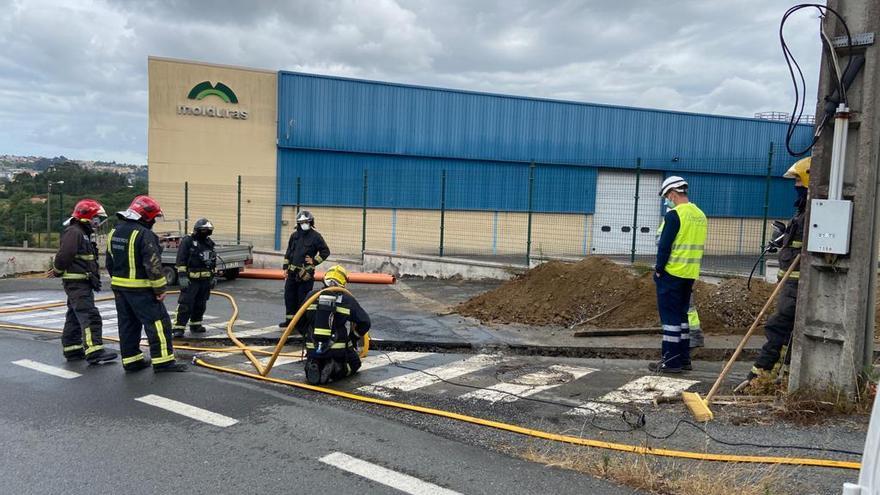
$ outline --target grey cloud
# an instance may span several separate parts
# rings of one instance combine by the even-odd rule
[[[285,69],[495,92],[615,104],[751,116],[757,110],[788,110],[793,95],[777,41],[778,19],[791,2],[777,4],[754,0],[733,3],[692,0],[607,2],[602,0],[545,2],[522,0],[446,1],[422,0],[235,1],[135,0],[64,2],[60,0],[0,1],[0,129],[0,152],[58,154],[87,158],[137,157],[142,164],[146,157],[146,57],[153,55],[272,69]],[[814,96],[819,52],[814,14],[795,17],[787,34],[805,70]]]

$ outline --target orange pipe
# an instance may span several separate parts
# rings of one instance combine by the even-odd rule
[[[394,284],[396,281],[395,277],[387,274],[375,273],[348,272],[348,283],[379,284]],[[281,280],[285,279],[283,270],[275,269],[245,268],[239,275],[242,278],[260,279]],[[315,281],[322,281],[325,272],[315,271]]]

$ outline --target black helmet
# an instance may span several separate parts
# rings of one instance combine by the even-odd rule
[[[314,226],[314,217],[310,211],[306,210],[302,210],[297,214],[296,219],[296,223],[299,224],[304,223],[308,223],[312,226]]]
[[[193,235],[202,235],[206,237],[212,235],[214,227],[210,221],[206,218],[199,218],[195,223],[193,229]]]

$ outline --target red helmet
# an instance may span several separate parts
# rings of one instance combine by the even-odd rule
[[[146,221],[152,221],[156,218],[164,215],[158,203],[151,197],[145,195],[141,195],[134,198],[124,215],[125,217],[138,220],[138,219],[142,219]]]
[[[74,207],[72,217],[81,220],[91,220],[97,217],[106,217],[107,215],[102,205],[98,201],[91,199],[81,199]]]

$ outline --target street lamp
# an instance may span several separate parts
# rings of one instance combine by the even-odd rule
[[[47,203],[46,201],[47,210],[46,214],[47,220],[46,224],[47,232],[47,237],[46,246],[49,247],[50,246],[51,232],[50,214],[51,190],[51,186],[54,184],[60,185],[64,184],[64,181],[47,181]]]

